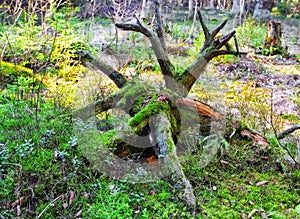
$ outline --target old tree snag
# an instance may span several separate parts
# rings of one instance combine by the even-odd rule
[[[165,83],[163,87],[159,89],[136,78],[129,80],[105,63],[100,60],[85,53],[80,54],[86,61],[93,64],[111,79],[119,89],[116,93],[103,99],[98,100],[74,112],[74,119],[81,124],[100,113],[114,108],[118,108],[116,115],[116,124],[113,129],[100,134],[97,132],[101,142],[107,145],[108,150],[101,148],[96,157],[89,158],[91,162],[95,164],[97,159],[108,160],[105,151],[117,154],[119,148],[127,148],[120,153],[126,153],[133,148],[145,150],[151,146],[155,152],[159,165],[163,162],[168,168],[174,171],[181,180],[185,189],[186,202],[195,208],[196,203],[191,184],[185,176],[179,161],[177,152],[185,151],[189,140],[186,136],[191,135],[195,137],[211,135],[217,135],[218,130],[211,131],[210,127],[213,125],[221,129],[224,119],[223,115],[208,105],[186,98],[197,78],[203,73],[208,62],[217,56],[230,54],[241,55],[236,44],[236,51],[227,50],[223,49],[230,39],[234,37],[235,30],[220,38],[214,38],[226,24],[226,19],[216,29],[210,32],[205,24],[200,11],[198,11],[199,20],[205,36],[205,42],[195,61],[181,74],[177,73],[168,56],[162,25],[158,0],[154,0],[155,16],[154,29],[149,27],[136,17],[130,22],[119,22],[115,24],[118,29],[142,33],[149,39],[159,64]],[[123,164],[114,165],[113,170],[108,163],[106,167],[117,178],[125,177],[117,169],[124,169]],[[146,169],[150,171],[154,169],[156,173],[150,177],[163,176],[162,170],[156,171],[152,161]],[[215,145],[221,142],[211,141],[206,149],[208,153],[215,150]],[[127,163],[135,178],[138,182],[140,172],[136,172],[136,168]],[[193,133],[189,130],[200,126],[200,133]],[[203,155],[202,165],[208,163],[209,158]],[[81,137],[87,140],[98,137],[94,135]],[[117,114],[123,110],[123,115],[119,118]],[[144,174],[140,179],[141,181],[148,177]],[[78,128],[78,132],[82,133],[83,129]],[[193,128],[189,126],[196,123]],[[193,141],[191,145],[197,145]]]
[[[281,40],[282,36],[282,23],[277,21],[273,21],[273,20],[269,22],[265,41],[264,46],[264,54],[269,55],[282,54],[286,52],[287,48],[283,48]]]

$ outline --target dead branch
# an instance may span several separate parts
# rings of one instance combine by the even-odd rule
[[[246,136],[252,139],[254,144],[258,146],[258,145],[263,146],[265,147],[269,145],[269,143],[265,137],[264,137],[260,134],[252,130],[246,129],[245,129],[241,131],[241,135]]]
[[[233,31],[224,36],[220,38],[215,39],[216,36],[220,31],[226,24],[227,20],[223,21],[217,28],[210,33],[207,27],[204,22],[201,12],[198,9],[198,15],[200,22],[202,28],[204,33],[205,39],[203,46],[200,51],[198,57],[185,71],[182,76],[181,81],[182,85],[185,86],[188,91],[191,89],[194,83],[203,72],[206,65],[211,59],[220,55],[229,55],[227,54],[236,55],[245,54],[238,51],[224,50],[219,50],[227,44],[230,39],[234,37],[236,31]]]
[[[83,58],[83,64],[86,65],[85,60],[86,60],[97,68],[110,78],[117,86],[119,88],[123,87],[127,82],[127,81],[123,75],[117,71],[115,70],[110,66],[103,62],[99,59],[94,57],[90,54],[85,51],[80,50],[76,52]]]
[[[161,14],[158,0],[154,0],[155,12],[155,29],[158,37],[161,43],[162,47],[164,50],[165,52],[166,50],[166,45],[163,32],[161,17]]]
[[[300,124],[297,124],[293,126],[292,127],[285,130],[281,132],[277,135],[277,139],[282,139],[286,137],[288,135],[299,129],[300,129]]]
[[[175,76],[175,71],[174,67],[171,63],[165,49],[164,48],[158,36],[151,29],[147,27],[136,17],[136,21],[134,22],[120,23],[115,23],[116,27],[126,31],[132,31],[141,33],[147,37],[150,41],[155,54],[161,69],[163,75],[168,77],[165,77],[167,87],[171,86],[169,82],[168,78],[174,78]]]
[[[96,101],[84,107],[74,111],[73,114],[74,118],[79,118],[83,120],[89,119],[89,118],[93,117],[99,113],[102,112],[106,111],[112,108],[115,96],[113,95],[110,96],[104,99]]]

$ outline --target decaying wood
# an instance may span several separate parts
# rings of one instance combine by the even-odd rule
[[[190,106],[196,109],[199,114],[203,116],[206,116],[214,120],[223,120],[224,118],[224,116],[220,113],[215,110],[210,106],[204,103],[186,98],[181,98],[176,101],[177,103],[182,104],[186,106]]]
[[[164,158],[164,162],[169,164],[181,180],[182,184],[184,185],[185,190],[185,194],[184,196],[188,204],[195,209],[196,205],[196,200],[191,183],[185,175],[181,164],[179,159],[177,155],[177,150],[172,137],[171,126],[170,122],[164,116],[164,115],[159,114],[157,118],[156,119],[156,123],[158,128],[163,136],[161,138],[161,136],[157,139],[158,145],[161,143],[165,145],[166,145],[166,150],[168,150],[169,151]],[[160,142],[162,141],[162,138],[164,142]]]
[[[241,131],[241,135],[246,136],[252,139],[254,144],[254,145],[259,146],[257,145],[264,146],[268,146],[269,144],[269,143],[266,138],[261,135],[258,133],[254,131],[252,131],[248,129],[245,129]]]
[[[293,126],[292,127],[285,130],[281,132],[277,135],[277,139],[282,139],[286,137],[288,135],[299,129],[300,129],[300,124],[297,124]]]
[[[223,115],[218,112],[206,104],[202,103],[186,98],[194,83],[203,72],[208,62],[216,56],[230,54],[237,55],[241,54],[236,45],[237,51],[221,50],[235,34],[235,30],[220,38],[214,38],[226,24],[227,20],[223,22],[214,30],[210,33],[202,17],[200,10],[197,12],[204,33],[205,39],[204,45],[199,53],[197,58],[186,70],[182,75],[176,74],[175,69],[170,60],[167,52],[160,15],[159,0],[154,0],[155,14],[155,32],[141,22],[137,16],[135,20],[130,22],[120,22],[115,24],[117,28],[127,31],[132,31],[141,33],[149,39],[159,64],[166,83],[166,87],[177,95],[182,97],[176,100],[177,104],[181,104],[196,109],[199,114],[210,119],[219,121],[224,119]],[[159,130],[166,129],[158,135],[160,137],[156,141],[162,152],[167,152],[165,158],[170,165],[180,178],[185,188],[185,197],[188,204],[194,207],[196,206],[196,201],[191,184],[185,175],[176,152],[176,148],[173,137],[177,133],[172,133],[170,121],[166,118],[162,118],[155,123],[155,127]],[[112,107],[115,96],[111,95],[105,99],[89,105],[82,109],[76,111],[75,116],[86,119]],[[85,58],[113,80],[122,92],[122,87],[127,83],[126,79],[119,73],[101,61],[85,54]],[[157,115],[157,109],[153,109],[148,115]],[[165,104],[169,104],[168,100]]]
[[[78,50],[78,54],[83,58],[83,62],[85,65],[85,61],[87,61],[89,62],[101,71],[106,75],[116,84],[118,88],[122,88],[127,82],[127,81],[123,75],[117,71],[115,70],[109,65],[102,61],[98,58],[94,57],[90,54],[84,51]]]
[[[159,64],[161,68],[162,73],[165,77],[166,85],[167,87],[171,87],[173,86],[168,83],[170,78],[174,78],[175,76],[175,69],[170,60],[169,59],[168,55],[161,44],[161,42],[158,36],[151,29],[147,27],[136,17],[136,21],[134,22],[122,23],[118,23],[114,24],[120,29],[128,31],[132,31],[141,33],[146,36],[149,40],[151,44]]]
[[[221,38],[214,39],[220,31],[227,24],[227,20],[223,21],[217,28],[210,33],[205,23],[201,14],[200,10],[198,10],[198,16],[204,33],[205,39],[202,49],[201,49],[197,59],[186,69],[182,77],[181,83],[189,92],[195,82],[203,72],[208,62],[215,57],[222,55],[232,54],[233,55],[238,55],[242,54],[239,51],[221,50],[222,47],[226,45],[231,38],[235,36],[235,30],[226,35]]]
[[[104,99],[98,100],[84,107],[74,111],[73,113],[73,117],[75,118],[79,118],[83,120],[96,116],[98,113],[107,111],[113,107],[114,97],[116,96],[112,95]]]
[[[164,36],[163,28],[161,27],[163,27],[161,19],[161,13],[159,4],[158,0],[154,0],[155,12],[155,30],[159,39],[161,43],[162,48],[163,48],[165,52],[166,50],[166,44]]]
[[[282,23],[280,22],[274,21],[270,21],[268,25],[268,28],[265,41],[265,47],[270,47],[270,46],[278,48],[281,47],[282,28]]]

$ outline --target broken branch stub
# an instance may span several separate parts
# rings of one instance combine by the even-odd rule
[[[203,72],[208,62],[214,58],[220,55],[234,55],[239,56],[237,55],[245,54],[238,51],[222,50],[221,48],[227,44],[229,40],[235,36],[235,30],[220,38],[215,39],[216,35],[226,26],[227,20],[223,21],[217,28],[210,33],[204,21],[200,10],[198,10],[198,15],[200,22],[202,28],[204,33],[205,39],[204,43],[198,55],[198,57],[185,71],[181,77],[180,81],[185,87],[189,92],[195,82]],[[238,48],[237,43],[235,48]]]
[[[168,55],[162,44],[160,39],[151,29],[147,27],[136,17],[136,21],[134,22],[120,23],[115,23],[116,27],[122,30],[128,31],[132,31],[141,33],[146,36],[149,40],[152,46],[152,48],[155,54],[161,69],[163,75],[165,76],[166,86],[170,88],[173,86],[169,84],[168,78],[174,78],[175,76],[175,69],[170,60],[169,59]]]

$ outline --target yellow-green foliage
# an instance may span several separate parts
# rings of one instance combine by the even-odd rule
[[[33,73],[32,70],[15,64],[2,61],[0,61],[0,89],[1,89],[5,88],[6,84],[12,84],[17,81],[18,77],[22,76],[25,77],[33,77]]]
[[[121,140],[116,138],[117,134],[116,130],[110,130],[102,134],[101,135],[101,139],[103,144],[109,147],[116,147],[121,141]]]
[[[264,44],[265,36],[266,36],[267,28],[265,24],[261,24],[257,23],[257,21],[252,19],[248,19],[242,24],[244,25],[240,26],[236,29],[236,35],[240,46],[249,46],[256,49]]]

